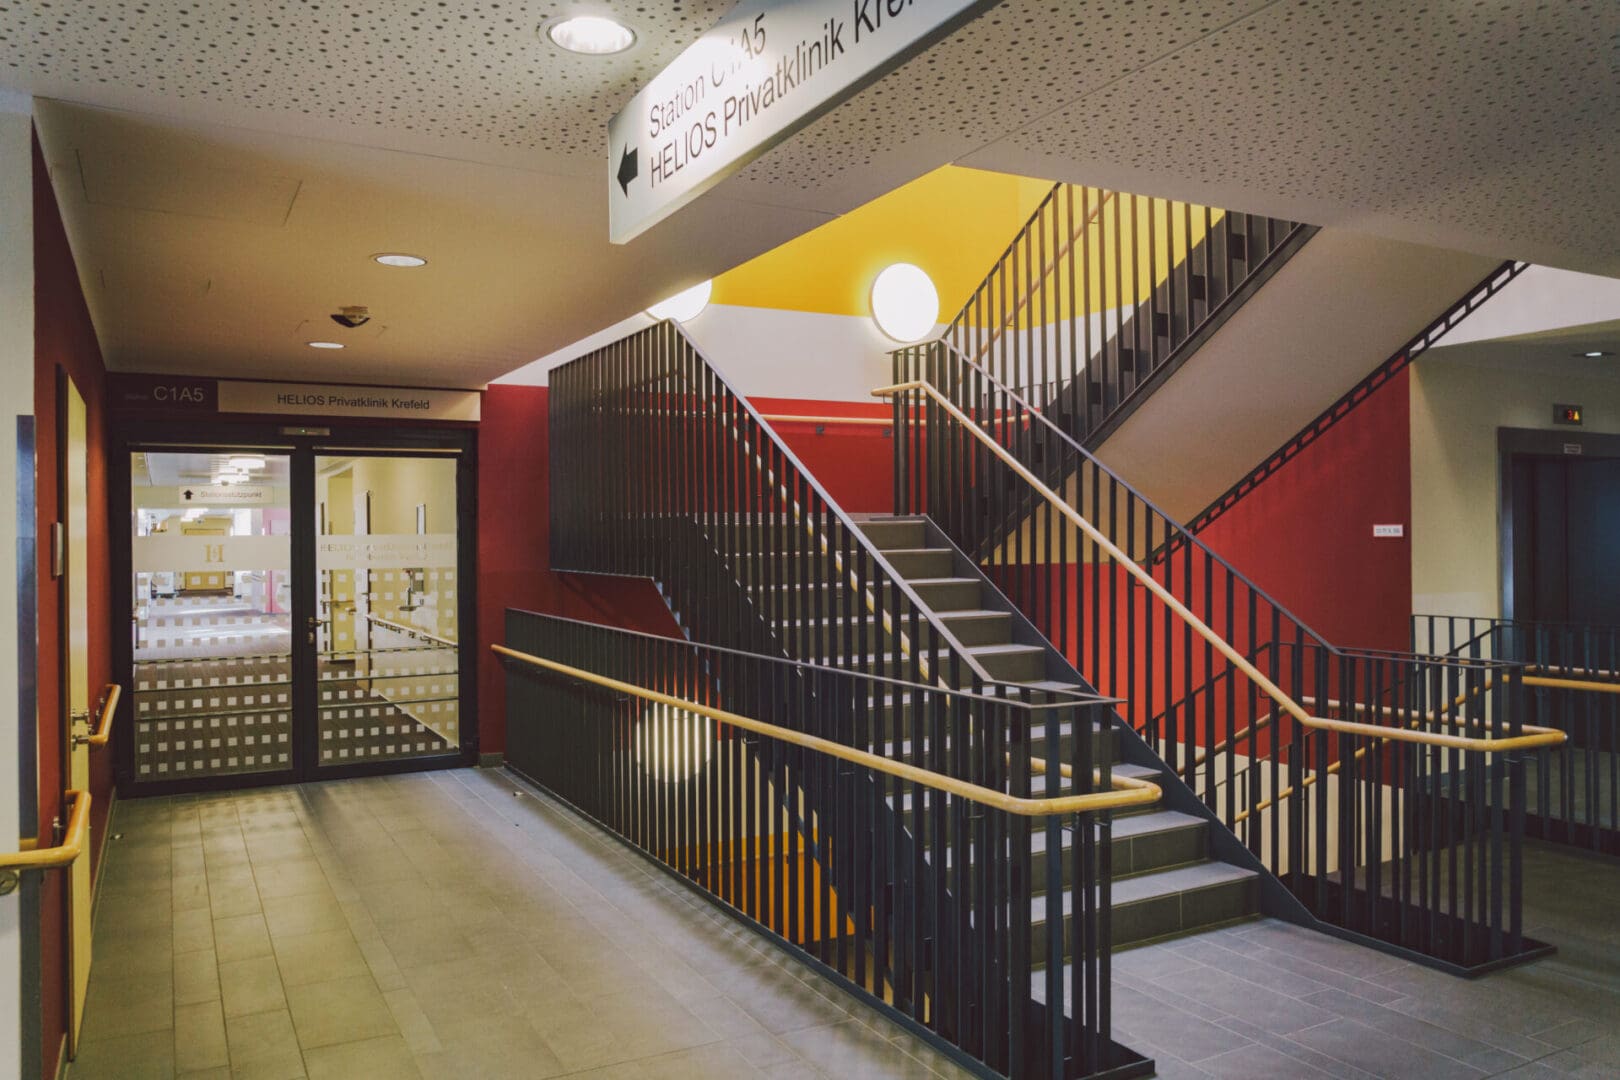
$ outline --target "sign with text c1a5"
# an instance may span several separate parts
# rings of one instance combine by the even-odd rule
[[[609,123],[609,176],[610,240],[617,245],[628,242],[921,50],[999,2],[995,0],[741,0],[724,19],[651,80]]]

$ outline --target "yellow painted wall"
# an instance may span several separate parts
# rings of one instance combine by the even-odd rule
[[[1052,187],[1051,182],[946,165],[714,279],[713,303],[843,315],[870,315],[869,294],[872,281],[883,268],[895,262],[913,262],[929,273],[940,293],[942,319],[952,319]]]
[[[895,262],[912,262],[927,271],[940,293],[942,322],[955,317],[1052,189],[1051,182],[946,165],[716,278],[712,300],[717,304],[867,317],[871,283],[882,269]],[[1094,217],[1089,229],[1091,310],[1119,307],[1143,299],[1190,246],[1201,240],[1207,227],[1204,208],[1176,206],[1173,229],[1165,206],[1150,214],[1147,200],[1125,196],[1099,203],[1098,191],[1071,188],[1062,193],[1057,234],[1050,237],[1044,260],[1038,245],[1030,245],[1030,268],[1038,272],[1064,244],[1068,224]],[[1043,316],[1048,323],[1066,318],[1054,300]],[[1041,322],[1042,311],[1031,310],[1017,323]],[[1145,258],[1150,240],[1157,252],[1156,263]],[[1116,262],[1117,236],[1127,240]],[[1210,211],[1209,222],[1219,221],[1221,211]],[[1121,281],[1128,296],[1117,295]]]

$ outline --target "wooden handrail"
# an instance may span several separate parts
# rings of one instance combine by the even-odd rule
[[[927,380],[915,380],[873,390],[874,397],[890,397],[907,392],[921,392],[932,399],[1101,549],[1133,577],[1286,712],[1305,727],[1466,750],[1502,752],[1564,742],[1564,733],[1541,728],[1537,734],[1505,738],[1454,736],[1313,716],[1239,653],[1138,564],[974,422]]]
[[[62,843],[52,847],[0,854],[0,872],[11,871],[56,869],[71,865],[85,849],[90,821],[91,797],[89,791],[69,790],[66,794],[75,800]]]
[[[1084,795],[1037,798],[1021,798],[807,734],[631,684],[493,643],[489,648],[498,655],[622,693],[706,717],[717,722],[773,738],[1002,811],[1018,816],[1037,817],[1095,812],[1157,803],[1162,790],[1152,782],[1119,776],[1112,777],[1112,790]]]
[[[96,728],[92,733],[75,737],[76,741],[80,741],[92,747],[103,747],[109,742],[116,709],[121,697],[121,684],[111,683],[104,689],[100,705],[100,715]]]

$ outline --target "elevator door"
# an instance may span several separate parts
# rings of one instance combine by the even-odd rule
[[[1513,615],[1519,619],[1549,622],[1581,622],[1620,626],[1620,459],[1519,455],[1513,459]]]

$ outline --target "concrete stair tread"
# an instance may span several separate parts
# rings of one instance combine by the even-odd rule
[[[1112,882],[1111,892],[1112,906],[1116,909],[1157,900],[1171,895],[1194,893],[1208,889],[1259,879],[1259,872],[1218,861],[1204,861],[1144,873]],[[1039,894],[1031,899],[1035,922],[1043,922],[1046,903],[1045,894]],[[1065,889],[1062,895],[1062,912],[1066,917],[1072,913],[1073,889]]]
[[[976,656],[987,656],[1017,654],[1045,653],[1045,649],[1040,646],[1025,645],[1016,643],[1001,643],[996,644],[973,646],[966,646],[966,651]]]
[[[878,550],[885,555],[922,555],[939,552],[948,552],[950,548],[936,547],[921,547],[909,546],[889,547],[878,545]]]
[[[912,578],[906,580],[909,585],[916,586],[953,585],[978,585],[982,583],[979,578],[950,576],[946,577]],[[935,615],[942,613],[936,610]]]

